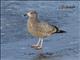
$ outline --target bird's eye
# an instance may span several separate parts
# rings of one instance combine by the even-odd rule
[[[32,11],[31,14],[33,14]]]

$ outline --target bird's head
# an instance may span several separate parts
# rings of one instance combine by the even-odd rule
[[[32,10],[33,11],[30,11],[25,14],[24,15],[24,16],[33,17],[37,17],[37,12]]]

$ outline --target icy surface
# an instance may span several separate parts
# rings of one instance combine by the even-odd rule
[[[37,1],[39,2],[35,1],[36,2],[30,1],[2,1],[1,4],[1,60],[79,60],[80,56],[79,52],[80,52],[79,46],[80,42],[79,43],[80,37],[80,30],[79,32],[80,28],[80,2],[78,1],[48,1],[49,2],[45,1]],[[27,28],[27,17],[24,17],[24,14],[29,10],[33,9],[36,10],[39,14],[39,19],[42,21],[47,21],[52,24],[56,25],[61,29],[65,30],[67,32],[63,34],[56,34],[51,36],[44,40],[43,49],[39,51],[36,50],[32,48],[31,49],[31,45],[37,42],[38,39],[32,36],[28,33]],[[62,5],[68,6],[66,5],[72,6],[76,6],[73,8],[61,8]]]

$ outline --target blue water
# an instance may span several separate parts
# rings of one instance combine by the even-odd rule
[[[2,1],[1,4],[1,60],[79,60],[80,56],[79,52],[80,52],[79,46],[80,34],[79,35],[80,31],[79,31],[80,29],[80,16],[79,18],[80,14],[79,15],[80,11],[80,2],[78,1],[34,1],[36,2],[30,1]],[[60,29],[62,29],[66,31],[66,33],[62,34],[56,34],[49,37],[44,40],[43,49],[40,51],[34,50],[36,49],[31,48],[31,45],[37,42],[39,40],[33,36],[32,35],[28,33],[27,28],[27,17],[24,17],[24,14],[28,11],[30,10],[36,10],[39,14],[39,19],[42,21],[46,21],[50,23],[51,24],[57,25]],[[67,6],[76,6],[73,8],[63,8],[62,10],[61,6],[63,5]],[[48,54],[50,55],[45,57],[44,56],[40,56],[39,54],[40,52],[46,55],[49,55],[46,53],[50,53],[52,54]]]

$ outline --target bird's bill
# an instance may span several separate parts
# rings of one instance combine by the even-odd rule
[[[24,14],[24,16],[27,16],[27,14]]]

